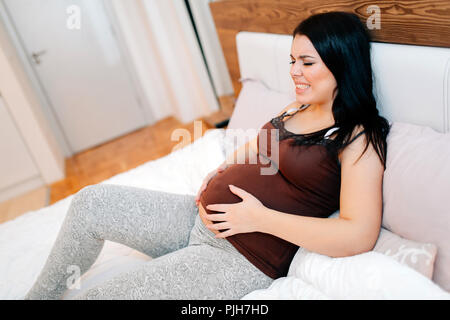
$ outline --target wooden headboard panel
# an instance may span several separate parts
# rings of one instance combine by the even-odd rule
[[[224,54],[236,97],[240,92],[241,84],[238,80],[240,76],[235,37],[238,32],[243,31],[262,32],[280,34],[291,34],[299,22],[313,14],[332,11],[341,11],[352,12],[358,15],[364,24],[374,11],[367,12],[367,8],[372,5],[376,5],[380,8],[381,28],[370,30],[374,42],[381,42],[442,47],[450,47],[450,0],[366,1],[331,0],[223,0],[213,2],[209,4]]]

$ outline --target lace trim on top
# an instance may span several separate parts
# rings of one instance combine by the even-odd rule
[[[303,144],[314,144],[319,143],[325,141],[332,141],[328,137],[335,131],[339,129],[335,124],[329,127],[314,132],[303,134],[299,134],[293,133],[289,131],[285,128],[283,120],[285,116],[295,114],[298,110],[294,113],[290,114],[286,111],[282,114],[270,120],[271,124],[277,129],[279,130],[279,141],[286,139],[291,138]],[[325,134],[322,136],[323,132]]]

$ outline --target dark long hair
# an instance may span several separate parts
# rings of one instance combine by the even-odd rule
[[[344,148],[351,139],[351,135],[357,125],[362,125],[364,129],[366,138],[366,147],[358,159],[359,161],[371,142],[386,170],[387,136],[390,130],[390,126],[387,120],[379,114],[373,92],[373,76],[370,55],[370,45],[371,37],[368,30],[355,14],[344,12],[329,12],[314,15],[301,22],[293,32],[293,38],[297,35],[304,35],[309,38],[322,60],[335,77],[337,84],[338,92],[333,103],[332,110],[335,121],[339,129],[333,143],[336,152]]]

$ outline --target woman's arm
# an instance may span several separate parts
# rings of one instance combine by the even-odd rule
[[[378,237],[381,225],[382,209],[382,192],[383,166],[371,144],[358,162],[354,163],[365,147],[365,135],[362,135],[345,148],[341,156],[341,171],[340,216],[336,219],[306,217],[281,212],[266,208],[265,219],[261,219],[260,231],[274,235],[311,251],[334,257],[340,257],[358,254],[372,250]]]

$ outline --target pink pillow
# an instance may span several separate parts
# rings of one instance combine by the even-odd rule
[[[436,260],[437,249],[436,245],[428,243],[422,243],[406,239],[403,238],[395,234],[384,228],[381,228],[379,236],[373,251],[378,252],[391,257],[400,263],[406,265],[422,274],[432,280],[435,258]]]
[[[275,91],[267,88],[265,84],[258,80],[248,79],[242,79],[242,88],[236,101],[233,113],[228,124],[227,129],[259,129],[267,122],[278,114],[286,106],[295,101],[295,94],[288,94]]]
[[[384,174],[383,187],[383,227],[402,237],[419,242],[435,244],[438,248],[433,277],[433,281],[439,285],[445,290],[450,291],[450,206],[448,202],[450,195],[450,134],[442,134],[428,127],[394,121],[387,139],[388,146],[386,170]]]

